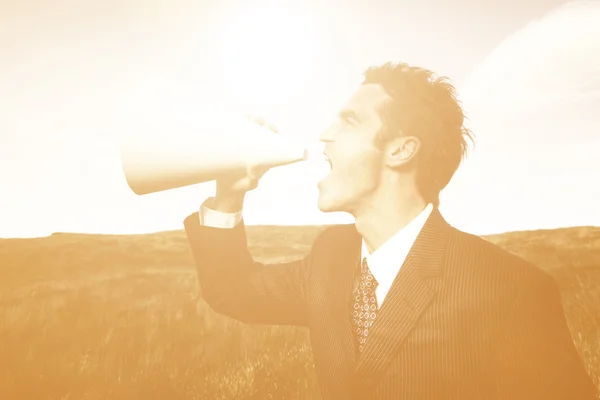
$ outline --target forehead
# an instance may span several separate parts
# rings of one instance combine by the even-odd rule
[[[379,111],[385,103],[393,99],[387,94],[382,86],[378,84],[364,84],[359,86],[357,90],[352,94],[342,108],[343,111],[351,111],[364,118],[373,119],[380,119],[379,115]]]

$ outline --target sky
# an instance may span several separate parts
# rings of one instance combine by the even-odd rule
[[[124,134],[150,126],[172,129],[186,129],[176,122],[178,114],[198,115],[216,105],[263,114],[286,136],[318,151],[318,137],[348,95],[354,90],[367,66],[388,61],[402,61],[426,67],[449,77],[457,87],[479,143],[442,196],[442,211],[451,224],[476,234],[577,225],[600,225],[600,192],[593,179],[598,169],[600,85],[600,13],[597,1],[569,3],[553,0],[522,2],[455,0],[344,3],[331,0],[295,2],[242,1],[111,1],[101,2],[60,0],[53,3],[27,0],[0,4],[0,237],[39,237],[53,232],[140,233],[183,228],[183,219],[214,191],[214,181],[139,197],[128,188],[120,165],[119,140]],[[341,213],[322,214],[316,207],[316,182],[324,168],[308,162],[269,170],[256,190],[248,193],[244,213],[246,224],[302,225],[352,222],[351,216]]]

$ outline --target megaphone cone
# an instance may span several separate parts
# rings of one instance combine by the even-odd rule
[[[199,124],[194,122],[184,126],[154,126],[128,133],[121,145],[121,158],[123,170],[127,183],[134,193],[141,195],[177,188],[214,180],[232,173],[243,173],[249,165],[261,165],[271,167],[282,166],[307,159],[307,150],[276,133],[254,120],[245,117],[228,115],[217,119],[211,118]]]

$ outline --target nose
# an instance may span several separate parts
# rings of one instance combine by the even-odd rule
[[[332,127],[328,127],[327,129],[323,130],[319,136],[319,141],[327,143],[327,142],[331,142],[334,140],[334,136]]]

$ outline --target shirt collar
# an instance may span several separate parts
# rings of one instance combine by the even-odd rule
[[[428,204],[422,212],[408,224],[401,229],[385,242],[374,252],[370,254],[364,239],[362,241],[361,260],[366,257],[369,268],[377,281],[382,283],[392,272],[394,277],[398,271],[389,269],[389,260],[398,260],[399,264],[397,266],[399,270],[402,260],[403,261],[430,215],[433,209],[433,204]]]

